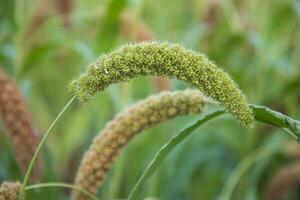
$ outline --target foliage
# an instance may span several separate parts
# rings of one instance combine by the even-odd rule
[[[155,1],[147,0],[138,1],[132,0],[119,1],[109,0],[71,1],[73,5],[69,13],[59,13],[57,1],[35,0],[20,1],[12,0],[0,0],[0,66],[16,79],[18,85],[29,106],[41,136],[60,110],[71,97],[67,87],[72,77],[77,76],[86,70],[85,66],[97,58],[100,52],[108,53],[113,49],[132,41],[119,31],[117,18],[125,11],[129,12],[136,23],[143,21],[154,34],[159,41],[168,41],[205,54],[232,76],[239,87],[247,97],[248,102],[263,105],[296,119],[300,118],[300,96],[299,92],[300,54],[299,22],[300,18],[299,0],[267,0],[263,1],[239,0],[220,1],[200,0]],[[244,157],[262,149],[268,143],[277,147],[271,155],[251,165],[239,180],[231,195],[232,200],[249,199],[260,199],[267,184],[277,170],[296,158],[291,157],[285,150],[287,146],[295,143],[288,134],[282,134],[282,130],[256,123],[252,129],[240,126],[228,115],[224,115],[208,123],[204,124],[169,154],[145,184],[139,194],[142,197],[156,197],[160,199],[184,200],[199,199],[218,199],[226,181],[238,166],[242,165]],[[84,152],[90,144],[93,137],[104,127],[105,123],[129,105],[143,99],[157,91],[151,78],[137,78],[130,82],[109,87],[106,91],[96,94],[92,101],[84,104],[75,103],[65,114],[63,118],[56,126],[43,151],[45,166],[42,182],[66,182],[73,183],[74,176]],[[147,130],[131,142],[120,155],[98,196],[103,199],[126,198],[134,185],[156,153],[174,134],[201,116],[186,116],[177,118]],[[23,176],[13,156],[12,147],[6,135],[4,127],[0,123],[0,182],[22,180]],[[26,199],[61,200],[69,198],[69,192],[55,188],[28,190]],[[187,85],[177,80],[171,80],[171,90],[183,90]],[[291,190],[289,194],[290,199],[300,199],[298,191]],[[63,22],[67,14],[71,17],[71,25],[67,28]],[[275,135],[281,138],[274,140]],[[300,148],[296,144],[295,151]]]

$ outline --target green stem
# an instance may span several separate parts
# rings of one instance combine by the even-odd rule
[[[54,183],[44,183],[32,185],[25,187],[25,190],[31,190],[39,188],[54,187],[68,188],[71,189],[76,190],[90,197],[91,199],[96,200],[100,200],[100,199],[93,195],[89,193],[89,192],[82,188],[71,184],[63,183],[58,183],[52,182]]]
[[[71,104],[75,99],[75,97],[72,97],[71,99],[64,107],[54,120],[44,135],[37,148],[32,158],[23,180],[21,188],[19,198],[17,199],[22,200],[23,196],[25,200],[25,193],[24,191],[30,175],[34,164],[37,159],[37,157],[43,145],[48,137],[50,133],[53,129],[58,121],[69,107]]]

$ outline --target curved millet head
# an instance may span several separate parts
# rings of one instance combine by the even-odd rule
[[[210,102],[210,99],[206,97],[198,90],[185,90],[187,91],[163,92],[158,95],[154,95],[133,105],[117,115],[114,119],[107,123],[104,129],[94,139],[89,149],[85,154],[75,177],[75,185],[85,189],[94,195],[100,187],[112,165],[114,160],[118,157],[119,153],[126,144],[130,142],[134,136],[140,133],[145,129],[180,115],[193,114],[197,114],[202,112],[206,104]],[[86,200],[89,198],[84,195],[75,191],[73,191],[73,200]]]
[[[243,125],[250,125],[254,122],[254,117],[251,109],[246,101],[245,97],[234,82],[229,75],[219,68],[204,55],[184,48],[176,44],[153,42],[145,42],[132,45],[126,45],[108,54],[102,56],[94,63],[89,65],[86,73],[71,82],[70,87],[71,92],[82,101],[85,101],[92,97],[96,92],[103,90],[112,84],[129,80],[141,76],[147,76],[152,75],[179,79],[196,88],[222,105],[240,121]]]

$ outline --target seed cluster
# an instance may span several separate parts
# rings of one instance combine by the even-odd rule
[[[18,198],[19,193],[21,188],[21,184],[17,182],[13,183],[14,182],[5,182],[0,185],[0,200],[17,200]]]
[[[205,105],[210,101],[197,90],[185,90],[187,91],[169,92],[163,92],[158,95],[150,97],[132,106],[120,113],[111,121],[104,128],[99,135],[95,136],[94,140],[89,149],[85,154],[83,158],[75,179],[75,184],[80,187],[85,189],[91,193],[96,194],[104,179],[111,167],[113,162],[121,150],[132,138],[132,137],[141,132],[148,127],[153,126],[168,119],[170,119],[180,115],[201,113]],[[84,200],[88,199],[87,197],[75,191],[73,191],[73,200]]]
[[[73,94],[83,101],[87,100],[97,92],[103,90],[112,84],[117,83],[141,76],[147,76],[152,75],[179,79],[200,90],[206,95],[211,97],[222,105],[240,121],[243,125],[249,125],[253,123],[254,119],[252,112],[248,105],[244,96],[229,75],[219,68],[204,55],[184,48],[179,45],[166,43],[150,42],[146,42],[132,45],[126,45],[117,50],[102,56],[94,63],[88,66],[87,72],[70,84],[70,88]]]
[[[7,130],[12,141],[14,147],[14,151],[16,159],[22,171],[25,172],[27,169],[37,146],[38,141],[38,137],[34,128],[31,116],[21,94],[13,80],[10,79],[7,74],[0,69],[0,116]],[[36,181],[40,178],[41,170],[41,159],[36,164],[34,168],[33,172],[31,176],[31,181]]]
[[[121,25],[120,30],[122,34],[124,37],[133,41],[139,42],[148,41],[154,41],[156,37],[155,38],[155,34],[152,31],[143,21],[139,19],[135,19],[130,12],[124,12],[122,15],[121,21]],[[171,86],[171,83],[169,79],[161,77],[153,77],[153,82],[157,91],[162,92],[160,91],[170,90]]]

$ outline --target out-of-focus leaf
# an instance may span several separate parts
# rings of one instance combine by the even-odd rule
[[[232,194],[234,190],[242,176],[246,173],[248,169],[254,165],[254,164],[267,158],[275,154],[276,153],[278,153],[281,148],[281,144],[276,142],[270,142],[270,141],[274,141],[270,139],[269,142],[268,144],[265,144],[260,148],[251,153],[244,158],[237,166],[232,172],[229,176],[229,177],[225,183],[222,191],[218,199],[219,200],[228,200],[232,199]],[[277,137],[274,138],[277,139]]]
[[[291,92],[298,91],[300,87],[300,76],[298,77],[294,80],[290,82],[286,85],[282,91],[282,93],[287,94]]]
[[[0,3],[0,62],[2,66],[1,67],[5,68],[9,73],[13,73],[13,59],[15,55],[15,50],[13,46],[13,38],[16,27],[14,16],[15,10],[15,1],[13,0],[1,0]]]
[[[127,3],[127,0],[111,0],[108,6],[106,11],[106,15],[103,19],[103,21],[99,32],[97,36],[96,43],[97,52],[103,52],[111,49],[115,44],[118,37],[118,33],[119,21],[122,10],[124,9]]]
[[[38,46],[30,51],[24,60],[24,65],[23,63],[22,71],[20,71],[18,75],[21,76],[24,74],[26,74],[29,70],[33,70],[35,66],[36,67],[38,66],[34,65],[43,58],[50,54],[57,48],[58,48],[58,44],[55,44],[53,41],[52,43],[48,43]]]

